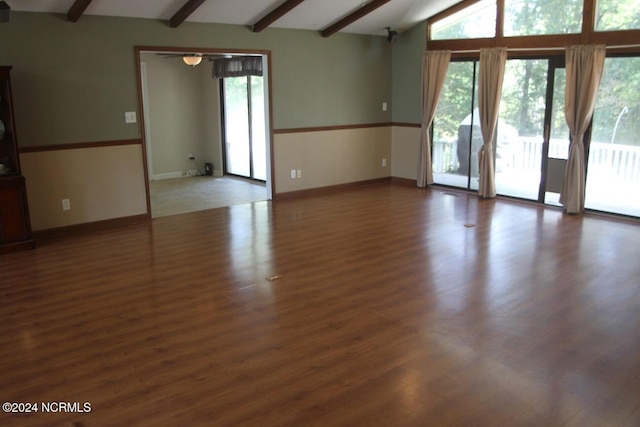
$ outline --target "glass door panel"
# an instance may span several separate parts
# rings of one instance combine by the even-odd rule
[[[227,78],[223,79],[224,107],[226,173],[237,175],[258,180],[266,181],[266,134],[267,130],[265,109],[264,80],[262,76],[247,76],[245,77]]]
[[[478,189],[478,164],[477,153],[482,143],[477,106],[477,61],[450,62],[443,90],[436,111],[433,124],[432,163],[435,183],[470,189]]]
[[[566,69],[559,67],[553,67],[553,83],[551,104],[549,118],[549,122],[545,125],[548,132],[547,167],[545,185],[542,190],[544,203],[553,205],[560,206],[559,200],[563,179],[564,181],[564,169],[569,152],[570,134],[564,113],[565,107]]]
[[[251,96],[251,147],[252,165],[253,173],[252,178],[266,181],[266,124],[264,90],[264,85],[263,76],[250,76]]]
[[[570,140],[569,137],[569,131],[565,116],[565,101],[566,79],[566,68],[554,68],[554,74],[553,95],[551,111],[549,148],[548,158],[568,159],[569,147]]]
[[[496,190],[498,194],[534,200],[538,200],[539,196],[543,151],[547,87],[549,63],[549,59],[513,59],[506,62],[500,109],[500,114],[496,133],[495,168]]]
[[[638,95],[640,88],[640,57],[606,57],[604,71],[594,111],[591,139],[589,147],[585,201],[586,208],[640,217],[640,99]]]
[[[223,78],[224,108],[225,148],[226,158],[226,172],[233,174],[249,177],[251,175],[250,160],[250,135],[248,123],[249,111],[247,77],[239,77],[235,78]]]

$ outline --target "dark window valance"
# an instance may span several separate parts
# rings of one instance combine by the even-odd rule
[[[213,78],[221,79],[230,77],[257,76],[263,76],[262,56],[243,56],[241,57],[237,57],[218,59],[213,61]]]

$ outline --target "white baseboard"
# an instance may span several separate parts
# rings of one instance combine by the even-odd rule
[[[198,174],[198,170],[188,170],[186,171],[170,172],[168,173],[154,174],[152,178],[152,180],[156,181],[157,180],[161,180],[179,178],[194,176]]]

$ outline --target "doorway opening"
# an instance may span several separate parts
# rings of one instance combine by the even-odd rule
[[[152,218],[252,202],[270,200],[273,195],[271,169],[272,160],[268,51],[241,52],[201,49],[136,47],[139,83],[140,117],[143,123],[142,130],[147,186],[147,206]],[[227,126],[223,123],[224,98],[220,83],[223,79],[215,78],[214,68],[218,59],[229,60],[248,56],[262,65],[261,85],[256,84],[251,92],[254,115],[259,112],[259,121],[254,120],[249,127],[254,155],[250,162],[254,176],[234,173],[235,163],[231,169],[225,143]],[[203,56],[198,65],[188,66],[183,57]]]

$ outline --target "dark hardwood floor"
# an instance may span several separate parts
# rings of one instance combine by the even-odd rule
[[[639,426],[640,418],[640,223],[594,216],[567,216],[558,210],[504,200],[478,200],[474,195],[451,195],[440,189],[424,190],[392,184],[379,184],[333,194],[273,202],[260,202],[156,219],[149,224],[39,242],[37,250],[0,256],[0,401],[29,403],[78,402],[73,410],[32,414],[0,413],[1,426]]]

